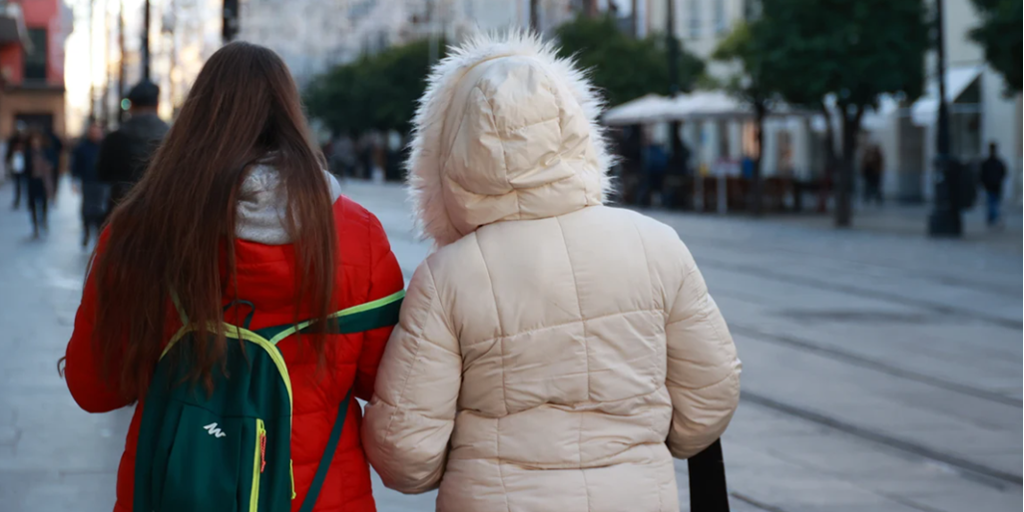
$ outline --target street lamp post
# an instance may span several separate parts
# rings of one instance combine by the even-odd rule
[[[239,0],[223,0],[222,33],[222,39],[224,44],[231,42],[237,37],[239,30]]]
[[[958,237],[962,235],[962,222],[958,197],[960,182],[960,166],[950,155],[950,135],[948,105],[946,99],[944,20],[943,0],[936,0],[937,69],[939,89],[935,167],[935,191],[934,208],[929,218],[929,235],[937,237]]]
[[[151,8],[149,0],[144,0],[144,9],[143,24],[141,38],[141,55],[142,77],[143,81],[149,81],[151,77],[151,63],[150,40]]]
[[[118,95],[117,99],[118,103],[117,108],[119,122],[124,122],[127,112],[122,106],[126,92],[126,58],[124,12],[124,0],[120,0],[119,6],[117,23],[118,31],[119,59],[118,80],[117,89]]]
[[[539,24],[539,0],[530,0],[529,5],[529,26],[530,30],[534,33],[539,33],[540,29]]]
[[[678,64],[679,58],[679,42],[675,34],[676,18],[675,0],[668,0],[666,25],[669,84],[669,94],[670,98],[676,98],[680,91]],[[670,167],[673,172],[678,172],[685,183],[686,177],[686,159],[680,134],[681,122],[673,119],[670,123]],[[686,187],[682,187],[682,201],[684,208],[688,203],[689,194]],[[675,186],[674,179],[671,184],[663,184],[663,186]],[[675,194],[669,194],[675,203]]]

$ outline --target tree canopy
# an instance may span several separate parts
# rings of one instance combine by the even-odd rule
[[[418,101],[424,92],[430,65],[430,41],[423,40],[389,48],[384,51],[332,69],[315,79],[305,91],[305,101],[310,114],[324,122],[334,133],[358,133],[370,130],[396,130],[402,132],[408,131]],[[444,49],[444,42],[439,42],[440,47]]]
[[[924,0],[763,0],[762,18],[755,26],[753,38],[763,51],[763,65],[774,88],[789,102],[799,104],[815,103],[826,94],[834,94],[840,106],[864,107],[876,104],[880,94],[901,94],[913,100],[923,92],[925,72],[925,53],[930,45]]]
[[[643,39],[635,39],[619,29],[614,19],[607,17],[591,18],[581,17],[559,27],[556,32],[561,54],[565,56],[575,56],[580,66],[589,70],[590,76],[596,86],[602,89],[610,106],[614,106],[650,93],[668,94],[670,86],[666,37],[656,35]],[[680,53],[678,65],[680,90],[691,91],[704,71],[704,62],[684,49]]]
[[[865,109],[877,105],[880,95],[889,94],[912,100],[923,92],[925,77],[925,54],[929,47],[929,24],[923,0],[762,0],[762,15],[751,28],[752,47],[757,49],[763,80],[783,99],[792,104],[821,105],[827,95],[834,97],[843,128],[842,161],[836,194],[836,224],[847,227],[851,221],[850,195],[853,181],[853,164],[857,148],[857,137]]]
[[[970,37],[984,48],[986,59],[1006,80],[1008,93],[1022,91],[1022,23],[1024,8],[1024,3],[1019,0],[973,0],[982,20],[980,25],[971,31]]]

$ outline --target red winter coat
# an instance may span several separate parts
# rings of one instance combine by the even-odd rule
[[[299,352],[295,337],[287,339],[279,344],[292,379],[294,411],[291,451],[297,495],[291,510],[297,511],[304,499],[324,450],[341,401],[352,386],[356,397],[366,400],[372,398],[378,364],[392,328],[383,328],[364,333],[328,337],[329,359],[333,364],[332,371],[316,373],[316,355],[310,350]],[[403,277],[379,221],[370,213],[342,195],[333,206],[340,248],[339,265],[334,288],[336,303],[345,308],[388,296],[403,288]],[[273,246],[238,240],[236,244],[238,296],[253,303],[256,311],[251,324],[252,330],[294,322],[295,270],[294,251],[291,245]],[[369,471],[359,436],[362,420],[360,406],[353,399],[334,460],[314,509],[319,512],[371,512],[375,510]],[[107,386],[100,376],[100,364],[90,347],[96,306],[96,286],[90,274],[76,318],[74,332],[67,348],[65,374],[70,391],[79,405],[88,412],[106,412],[130,405],[116,390]],[[132,512],[135,458],[139,424],[144,404],[140,401],[132,420],[118,474],[116,512]],[[104,233],[98,250],[102,251],[108,233]],[[234,290],[228,289],[224,297],[235,296]],[[309,312],[303,310],[299,317],[310,318]],[[177,318],[171,306],[168,318]],[[171,321],[172,332],[181,326]]]

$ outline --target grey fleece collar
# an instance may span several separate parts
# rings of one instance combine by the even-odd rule
[[[236,238],[268,245],[284,245],[292,242],[284,222],[287,203],[287,192],[281,184],[279,172],[270,165],[258,164],[251,169],[240,187],[236,213]],[[324,171],[325,178],[329,186],[332,204],[341,194],[341,187],[333,175]]]

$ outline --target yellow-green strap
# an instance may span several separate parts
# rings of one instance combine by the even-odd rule
[[[404,290],[382,298],[339,311],[329,316],[325,332],[331,334],[341,334],[361,332],[397,324],[401,304],[405,296]],[[273,335],[267,337],[270,343],[275,345],[287,337],[300,332],[306,333],[317,321],[309,320],[283,329],[275,328],[259,329],[261,333]]]

